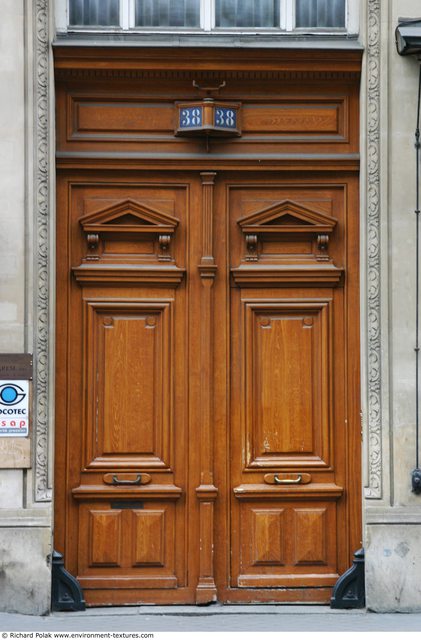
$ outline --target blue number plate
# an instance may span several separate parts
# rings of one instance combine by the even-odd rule
[[[226,129],[237,129],[237,113],[234,109],[227,107],[219,107],[215,109],[215,121],[214,123],[216,127]]]
[[[202,107],[187,107],[180,110],[180,128],[184,129],[201,127],[203,123],[203,111]]]

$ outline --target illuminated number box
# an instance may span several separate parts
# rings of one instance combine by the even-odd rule
[[[175,135],[188,136],[241,136],[240,121],[240,103],[217,102],[211,99],[204,99],[203,101],[176,104],[177,112],[177,125],[175,131]]]

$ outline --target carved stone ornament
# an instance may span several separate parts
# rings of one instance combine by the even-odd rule
[[[34,73],[33,77],[34,123],[33,146],[34,186],[33,210],[34,222],[34,251],[35,265],[32,277],[34,284],[34,320],[33,351],[35,368],[33,389],[34,415],[33,423],[34,451],[34,498],[36,502],[50,502],[52,497],[51,479],[49,475],[49,455],[50,397],[53,393],[53,385],[50,376],[50,342],[52,335],[50,324],[50,287],[53,289],[50,256],[53,249],[50,245],[50,209],[51,189],[50,174],[54,166],[53,154],[50,144],[50,133],[54,128],[53,120],[50,116],[50,84],[53,80],[50,74],[50,42],[49,27],[50,21],[49,0],[36,0],[26,5],[32,8],[33,30],[34,28],[32,57]]]
[[[367,134],[366,139],[367,175],[366,189],[367,195],[367,228],[366,232],[367,242],[367,355],[367,394],[368,428],[367,440],[368,454],[368,469],[365,495],[367,499],[381,499],[383,490],[382,459],[382,433],[381,366],[382,362],[381,351],[381,260],[380,231],[381,225],[380,212],[380,69],[381,13],[380,0],[368,0],[367,47],[366,51],[367,61]]]
[[[337,582],[333,590],[333,594],[331,600],[331,608],[338,609],[365,608],[365,580],[364,569],[365,565],[364,554],[364,550],[360,549],[354,555],[353,566],[342,575]]]
[[[64,567],[63,555],[53,550],[52,563],[52,611],[81,611],[85,610],[86,606],[82,590],[78,582]]]

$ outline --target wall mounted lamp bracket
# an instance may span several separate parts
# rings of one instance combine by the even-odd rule
[[[395,38],[397,50],[400,56],[404,56],[413,55],[421,57],[421,18],[409,19],[411,18],[399,18],[395,33]]]
[[[416,494],[421,494],[421,469],[417,468],[412,471],[411,477],[412,481],[412,492]]]

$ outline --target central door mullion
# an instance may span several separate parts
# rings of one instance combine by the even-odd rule
[[[217,270],[213,254],[213,220],[214,210],[213,203],[215,172],[203,172],[200,174],[202,185],[202,256],[198,267],[201,279],[200,352],[201,375],[200,380],[200,484],[196,489],[196,493],[199,503],[200,551],[199,556],[199,577],[196,593],[196,603],[202,603],[216,601],[216,588],[214,578],[214,505],[218,491],[214,484],[213,460],[214,456],[213,436],[213,285]]]

